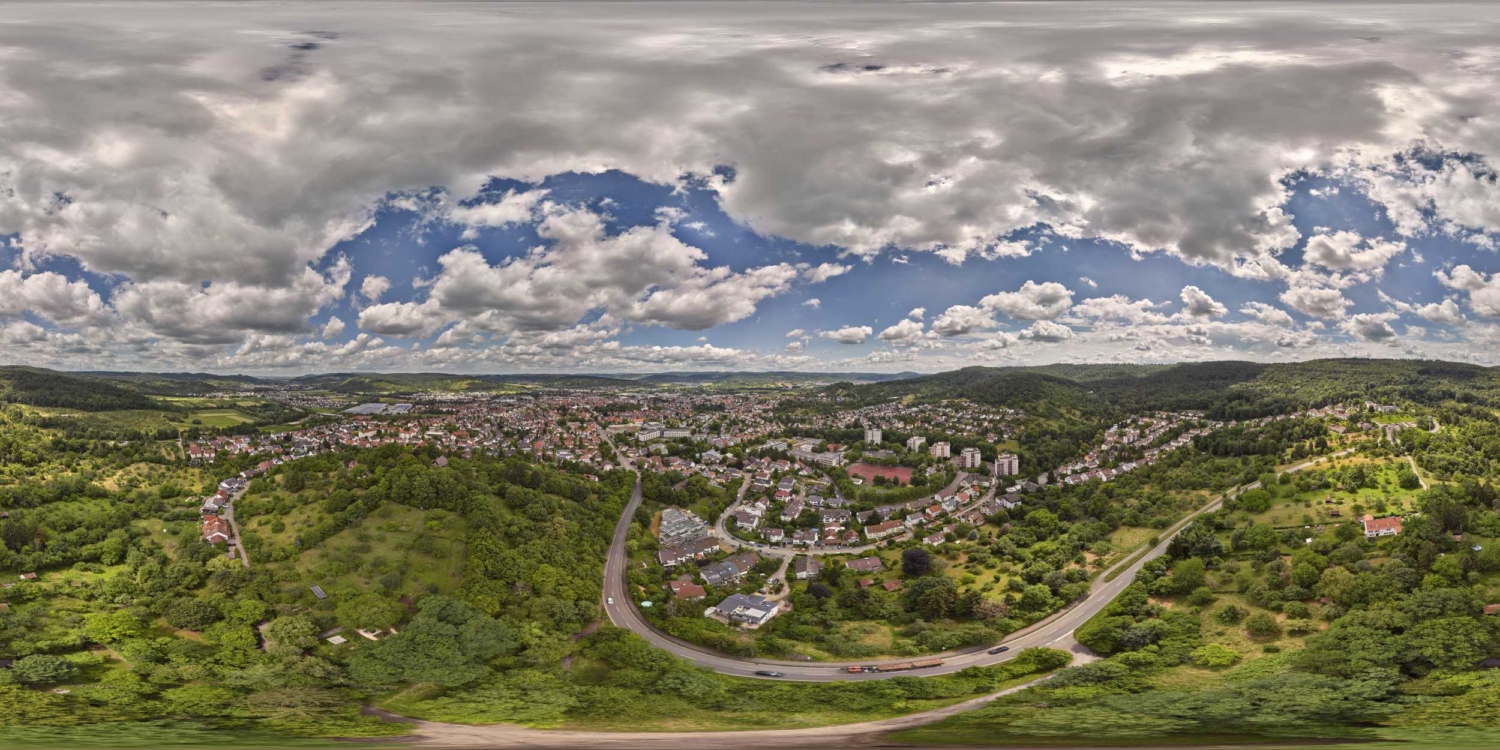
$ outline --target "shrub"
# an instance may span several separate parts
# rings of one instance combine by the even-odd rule
[[[28,683],[54,683],[67,681],[76,675],[77,667],[65,658],[55,655],[39,654],[22,658],[12,664],[11,673],[17,681]]]
[[[1273,637],[1281,635],[1281,627],[1269,612],[1260,612],[1251,616],[1246,622],[1246,629],[1249,634],[1256,637]]]
[[[1219,668],[1231,666],[1238,662],[1241,658],[1239,653],[1225,646],[1218,644],[1207,644],[1196,649],[1191,653],[1190,658],[1193,664],[1201,667],[1212,668]]]
[[[1217,599],[1210,588],[1205,586],[1201,586],[1194,589],[1188,596],[1186,600],[1188,603],[1197,606],[1206,606],[1211,604]]]
[[[1231,604],[1219,610],[1214,615],[1215,620],[1222,624],[1231,625],[1237,624],[1243,620],[1246,614],[1244,609],[1235,605]]]

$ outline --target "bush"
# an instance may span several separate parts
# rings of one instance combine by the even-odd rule
[[[1196,649],[1191,653],[1190,658],[1193,664],[1201,667],[1212,668],[1219,668],[1231,666],[1237,663],[1241,658],[1239,653],[1225,646],[1218,644],[1207,644]]]
[[[220,613],[218,609],[205,600],[193,598],[182,598],[173,601],[167,605],[163,612],[164,616],[168,623],[177,628],[198,631],[203,629],[220,619]]]
[[[1284,604],[1283,611],[1288,618],[1303,619],[1308,619],[1311,615],[1308,605],[1300,601],[1291,601]]]
[[[1235,605],[1231,604],[1219,610],[1214,615],[1215,620],[1222,624],[1229,625],[1237,624],[1245,618],[1246,614],[1244,609]]]
[[[1260,612],[1251,616],[1246,622],[1246,629],[1249,634],[1256,637],[1273,637],[1281,635],[1281,627],[1269,612]]]
[[[76,675],[77,667],[65,658],[53,655],[39,654],[22,658],[13,663],[11,667],[12,676],[19,682],[30,683],[55,683],[67,681]]]
[[[1216,597],[1208,587],[1204,586],[1200,586],[1192,591],[1188,596],[1186,600],[1188,603],[1200,607],[1209,605],[1216,601]]]

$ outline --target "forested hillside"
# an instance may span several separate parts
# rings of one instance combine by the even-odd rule
[[[1101,415],[1157,409],[1206,411],[1211,418],[1242,419],[1337,403],[1369,400],[1383,403],[1409,401],[1431,406],[1445,401],[1500,406],[1500,370],[1472,365],[1437,361],[1348,359],[1275,364],[1230,361],[1147,367],[1108,365],[1056,365],[1034,368],[995,368],[975,367],[892,382],[861,385],[842,383],[828,388],[826,394],[859,402],[876,402],[894,398],[939,399],[960,398],[1045,415],[1060,408]]]
[[[96,377],[68,374],[37,368],[10,366],[0,368],[0,400],[37,406],[77,409],[87,411],[101,411],[157,408],[156,402],[139,392]]]

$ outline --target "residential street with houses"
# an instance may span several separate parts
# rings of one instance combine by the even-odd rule
[[[642,500],[642,486],[638,473],[633,493],[616,526],[604,571],[604,608],[612,624],[635,632],[653,645],[681,658],[724,674],[753,678],[827,682],[832,681],[886,679],[913,674],[898,672],[845,672],[846,667],[870,664],[869,660],[854,662],[798,662],[764,659],[739,659],[675,638],[653,627],[638,610],[628,592],[625,575],[628,562],[627,537],[634,515]],[[1028,648],[1043,647],[1074,652],[1076,662],[1094,657],[1072,637],[1075,630],[1099,612],[1130,585],[1138,571],[1148,562],[1165,554],[1172,539],[1196,517],[1220,508],[1224,497],[1261,487],[1258,481],[1232,490],[1184,517],[1157,545],[1138,557],[1128,558],[1097,575],[1086,598],[1012,635],[1003,642],[1010,650],[1000,654],[989,654],[990,645],[932,655],[944,663],[919,673],[926,676],[954,673],[967,668],[1002,663]],[[1323,459],[1312,459],[1286,469],[1295,473],[1312,467]],[[783,676],[772,679],[756,672],[777,671]],[[1333,458],[1349,453],[1351,449],[1327,456]]]

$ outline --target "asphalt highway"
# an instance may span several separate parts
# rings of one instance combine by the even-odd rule
[[[1171,540],[1196,517],[1221,507],[1223,496],[1186,516],[1172,531],[1161,538],[1156,546],[1138,558],[1127,558],[1098,576],[1086,598],[1012,635],[999,644],[919,657],[923,659],[942,659],[944,663],[938,667],[912,671],[847,673],[844,668],[855,665],[887,664],[910,660],[890,659],[853,662],[799,662],[765,659],[741,659],[678,639],[654,628],[637,608],[626,587],[627,550],[626,542],[630,525],[642,499],[639,472],[631,498],[617,523],[604,572],[604,608],[613,625],[631,630],[654,645],[678,657],[724,674],[758,678],[757,671],[778,671],[784,680],[825,681],[886,679],[898,676],[929,676],[953,673],[970,667],[992,665],[1006,661],[1027,648],[1046,647],[1088,654],[1073,636],[1074,631],[1110,603],[1133,581],[1136,573],[1148,562],[1164,554]],[[1301,471],[1314,465],[1314,459],[1290,468],[1286,471]],[[1011,650],[1000,654],[987,653],[996,645],[1008,645]],[[1258,481],[1231,491],[1230,495],[1259,487]],[[1118,567],[1126,565],[1124,572],[1114,575]]]

